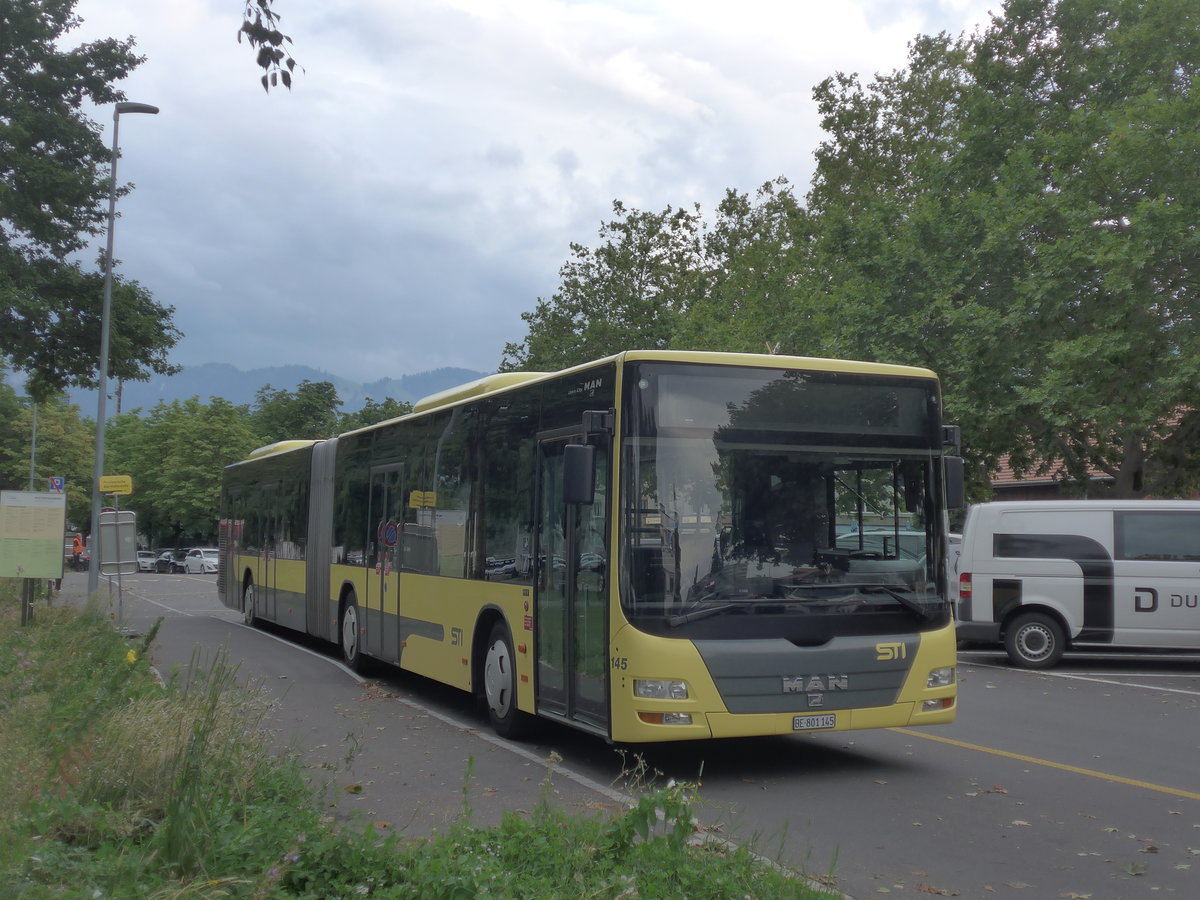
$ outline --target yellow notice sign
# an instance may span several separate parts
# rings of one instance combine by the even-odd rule
[[[114,475],[112,476],[101,476],[99,480],[99,492],[106,494],[127,495],[133,493],[132,477],[127,475]]]

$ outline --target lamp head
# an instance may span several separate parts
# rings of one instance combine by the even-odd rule
[[[156,114],[160,111],[158,107],[148,104],[126,101],[115,103],[114,114],[114,120],[120,115],[126,113],[137,113]]]

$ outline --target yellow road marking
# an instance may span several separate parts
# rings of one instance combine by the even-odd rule
[[[938,742],[961,748],[1016,760],[1031,764],[1110,781],[1171,795],[1200,801],[1200,793],[1192,792],[1102,772],[979,745],[924,732],[920,732],[904,728],[895,727],[888,730],[909,736]]]

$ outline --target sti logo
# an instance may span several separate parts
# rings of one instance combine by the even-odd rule
[[[889,661],[905,659],[907,654],[907,650],[906,645],[902,642],[887,642],[875,644],[876,656],[877,661]]]

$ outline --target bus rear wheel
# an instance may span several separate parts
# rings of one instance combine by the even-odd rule
[[[361,633],[358,608],[355,594],[351,592],[345,600],[341,616],[339,635],[339,641],[344,662],[351,670],[358,671],[362,663],[361,644]]]
[[[1043,613],[1032,612],[1018,615],[1005,631],[1005,649],[1013,664],[1028,669],[1045,669],[1053,667],[1060,661],[1065,650],[1065,632],[1054,618]]]
[[[483,688],[490,722],[496,733],[504,738],[518,738],[528,730],[528,716],[517,708],[517,682],[512,641],[507,626],[501,621],[497,621],[491,629],[483,665]]]
[[[256,600],[254,584],[252,578],[247,578],[243,588],[242,601],[243,623],[249,627],[256,627],[258,620],[256,606]]]

